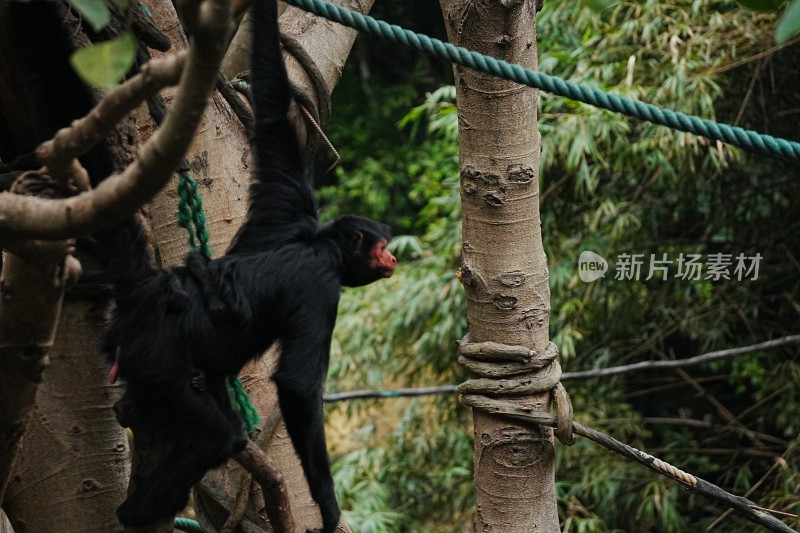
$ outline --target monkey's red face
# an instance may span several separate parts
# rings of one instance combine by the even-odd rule
[[[341,281],[343,286],[350,287],[360,287],[374,282],[380,279],[391,277],[394,273],[397,261],[393,254],[388,250],[388,244],[390,237],[390,233],[387,227],[370,220],[351,216],[340,219],[337,223],[346,230],[350,229],[349,248],[345,254]],[[355,229],[347,228],[347,224],[356,225]]]
[[[370,267],[384,278],[388,278],[392,276],[395,270],[397,262],[396,257],[387,249],[388,241],[383,239],[375,243],[370,253]]]

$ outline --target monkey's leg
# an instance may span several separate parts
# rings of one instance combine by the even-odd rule
[[[210,394],[197,392],[188,388],[183,392],[169,398],[171,416],[168,422],[174,425],[166,432],[153,427],[155,434],[171,433],[174,438],[174,446],[150,476],[137,480],[135,490],[116,511],[122,524],[130,526],[142,526],[180,511],[186,506],[190,488],[201,480],[207,470],[219,466],[229,457],[244,446],[245,442],[241,432],[232,431],[229,419]]]
[[[306,390],[308,383],[293,387],[289,380],[283,380],[277,377],[276,381],[278,386],[280,407],[289,435],[298,454],[309,485],[312,497],[319,506],[323,521],[322,533],[333,533],[336,529],[341,514],[335,493],[326,444],[321,392]]]

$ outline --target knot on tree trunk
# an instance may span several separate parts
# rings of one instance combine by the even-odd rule
[[[459,362],[470,370],[476,376],[458,386],[462,404],[493,414],[520,419],[533,423],[555,426],[555,436],[565,445],[574,445],[572,407],[568,393],[560,382],[562,371],[557,359],[558,347],[551,341],[545,350],[539,353],[525,346],[516,346],[490,342],[471,343],[467,334],[459,343]],[[493,398],[500,396],[522,396],[540,393],[551,391],[551,400],[555,402],[557,415],[526,408]],[[524,375],[534,371],[541,371],[537,376]]]

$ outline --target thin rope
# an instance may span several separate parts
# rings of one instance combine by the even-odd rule
[[[242,384],[240,378],[232,376],[229,380],[228,387],[229,394],[233,403],[237,408],[245,424],[246,429],[249,434],[253,433],[257,426],[261,421],[257,411],[251,402],[247,393]]]
[[[185,171],[180,171],[177,190],[179,195],[178,212],[178,225],[188,231],[188,244],[192,250],[198,249],[198,240],[200,252],[207,258],[211,258],[211,251],[209,243],[209,234],[205,226],[206,219],[203,208],[202,198],[198,192],[197,182]]]
[[[189,532],[201,532],[203,531],[199,523],[195,520],[190,519],[181,517],[176,517],[174,520],[174,525],[175,529],[182,531]]]
[[[534,71],[473,51],[434,39],[344,8],[323,0],[285,0],[291,5],[358,30],[454,63],[574,100],[674,129],[695,134],[765,154],[792,160],[800,160],[800,143],[795,142],[662,108],[658,106],[607,93],[600,90],[569,82],[557,77]]]

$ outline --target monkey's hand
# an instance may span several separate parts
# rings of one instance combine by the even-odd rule
[[[191,377],[191,384],[194,389],[199,392],[205,392],[207,388],[206,377],[205,373],[201,370],[195,368],[192,370]]]

